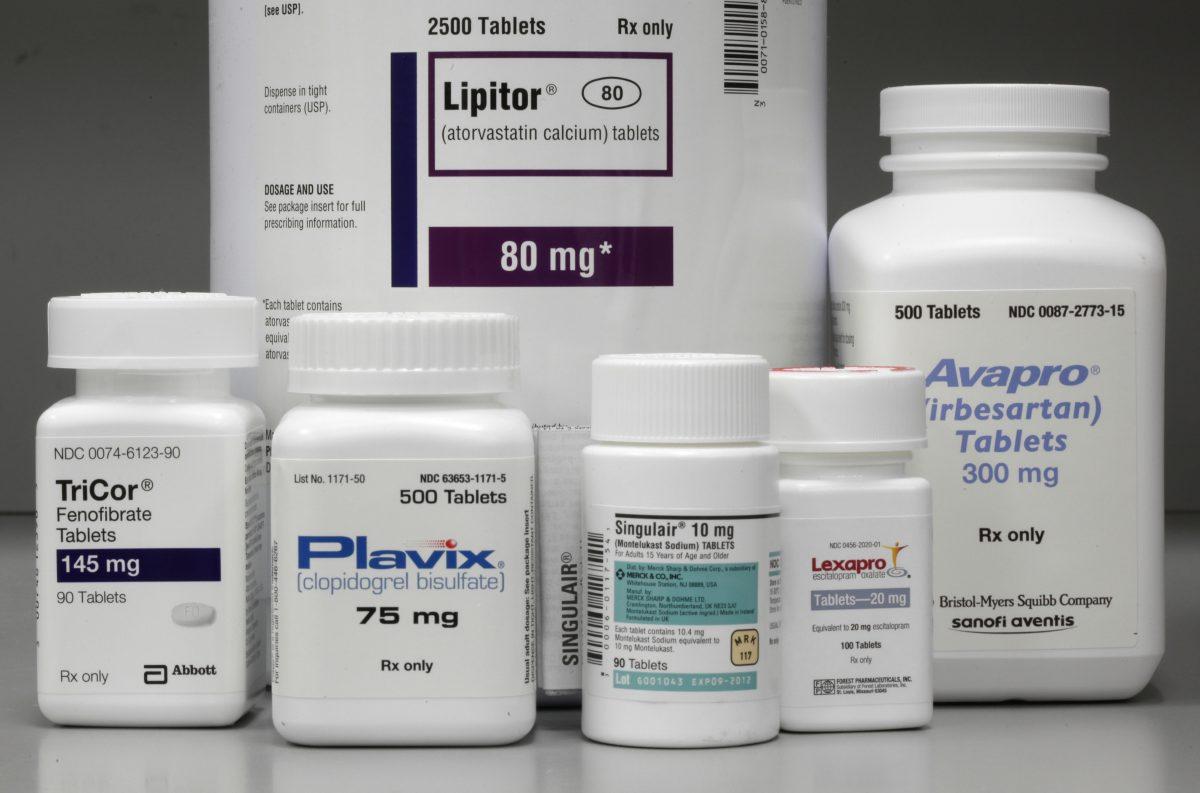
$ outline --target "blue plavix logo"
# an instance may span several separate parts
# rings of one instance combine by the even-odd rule
[[[299,536],[298,541],[299,569],[310,569],[314,559],[354,559],[356,569],[413,569],[426,570],[439,568],[457,570],[472,568],[496,569],[496,565],[488,559],[496,550],[490,549],[476,551],[457,548],[438,548],[426,551],[411,549],[386,549],[370,550],[367,536]]]
[[[950,388],[969,387],[1003,388],[1010,395],[1025,387],[1043,387],[1054,384],[1065,386],[1079,386],[1089,378],[1090,368],[1082,364],[1062,365],[1028,365],[1006,366],[1001,365],[972,367],[958,366],[953,358],[943,358],[935,365],[926,377],[926,388],[939,384]]]

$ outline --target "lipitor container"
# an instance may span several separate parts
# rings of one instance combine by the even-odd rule
[[[760,352],[773,364],[820,363],[825,349],[825,4],[822,0],[708,3],[670,0],[451,2],[308,2],[264,16],[262,7],[216,0],[210,3],[213,283],[219,288],[262,300],[261,367],[239,381],[242,393],[258,397],[272,426],[292,402],[284,391],[289,322],[300,313],[330,311],[497,311],[520,316],[525,365],[519,403],[536,425],[542,486],[538,494],[541,578],[556,585],[543,590],[542,690],[577,695],[579,687],[578,599],[571,582],[579,565],[578,454],[588,435],[588,365],[600,352],[677,349]]]

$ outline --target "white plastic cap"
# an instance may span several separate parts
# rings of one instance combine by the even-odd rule
[[[887,88],[880,94],[880,131],[883,136],[908,134],[962,132],[1030,132],[1071,133],[1104,136],[1109,134],[1109,92],[1103,88],[1087,86],[1044,84],[951,84],[906,86]]]
[[[333,313],[309,314],[298,317],[291,324],[289,356],[289,390],[296,393],[359,396],[494,394],[514,390],[519,370],[517,317],[498,313],[425,313]]]
[[[766,439],[768,427],[767,397],[769,366],[764,358],[753,355],[697,354],[606,354],[594,360],[592,368],[592,438],[599,441],[694,444],[752,442]]]
[[[915,369],[904,367],[814,367],[773,370],[770,376],[770,404],[771,442],[782,452],[819,453],[905,451],[924,447],[927,443],[924,410],[925,388],[923,373]]]
[[[47,310],[49,368],[84,369],[219,369],[257,366],[258,360],[257,334],[255,320],[256,302],[253,298],[213,293],[142,292],[134,293],[98,293],[50,299]]]

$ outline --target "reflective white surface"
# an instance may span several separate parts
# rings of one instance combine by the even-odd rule
[[[1151,793],[1200,790],[1200,535],[1200,514],[1168,517],[1168,654],[1151,686],[1131,702],[1082,705],[941,706],[936,709],[932,728],[921,731],[783,736],[775,741],[751,747],[694,751],[625,749],[587,742],[578,734],[578,710],[542,711],[534,736],[512,747],[479,749],[308,749],[289,746],[272,731],[267,697],[234,728],[203,730],[140,730],[51,727],[37,712],[34,689],[33,520],[30,516],[0,517],[0,791],[78,792],[277,791],[281,793],[416,790],[423,793],[475,791],[700,791],[767,793],[778,791],[934,791],[950,793],[973,791],[1066,791]]]

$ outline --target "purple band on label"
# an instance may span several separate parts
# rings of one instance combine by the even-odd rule
[[[220,581],[220,548],[79,548],[75,549],[60,549],[56,551],[57,581],[62,582],[152,582],[175,581]]]
[[[429,286],[434,287],[459,286],[500,287],[673,286],[673,227],[430,227],[429,232]]]

